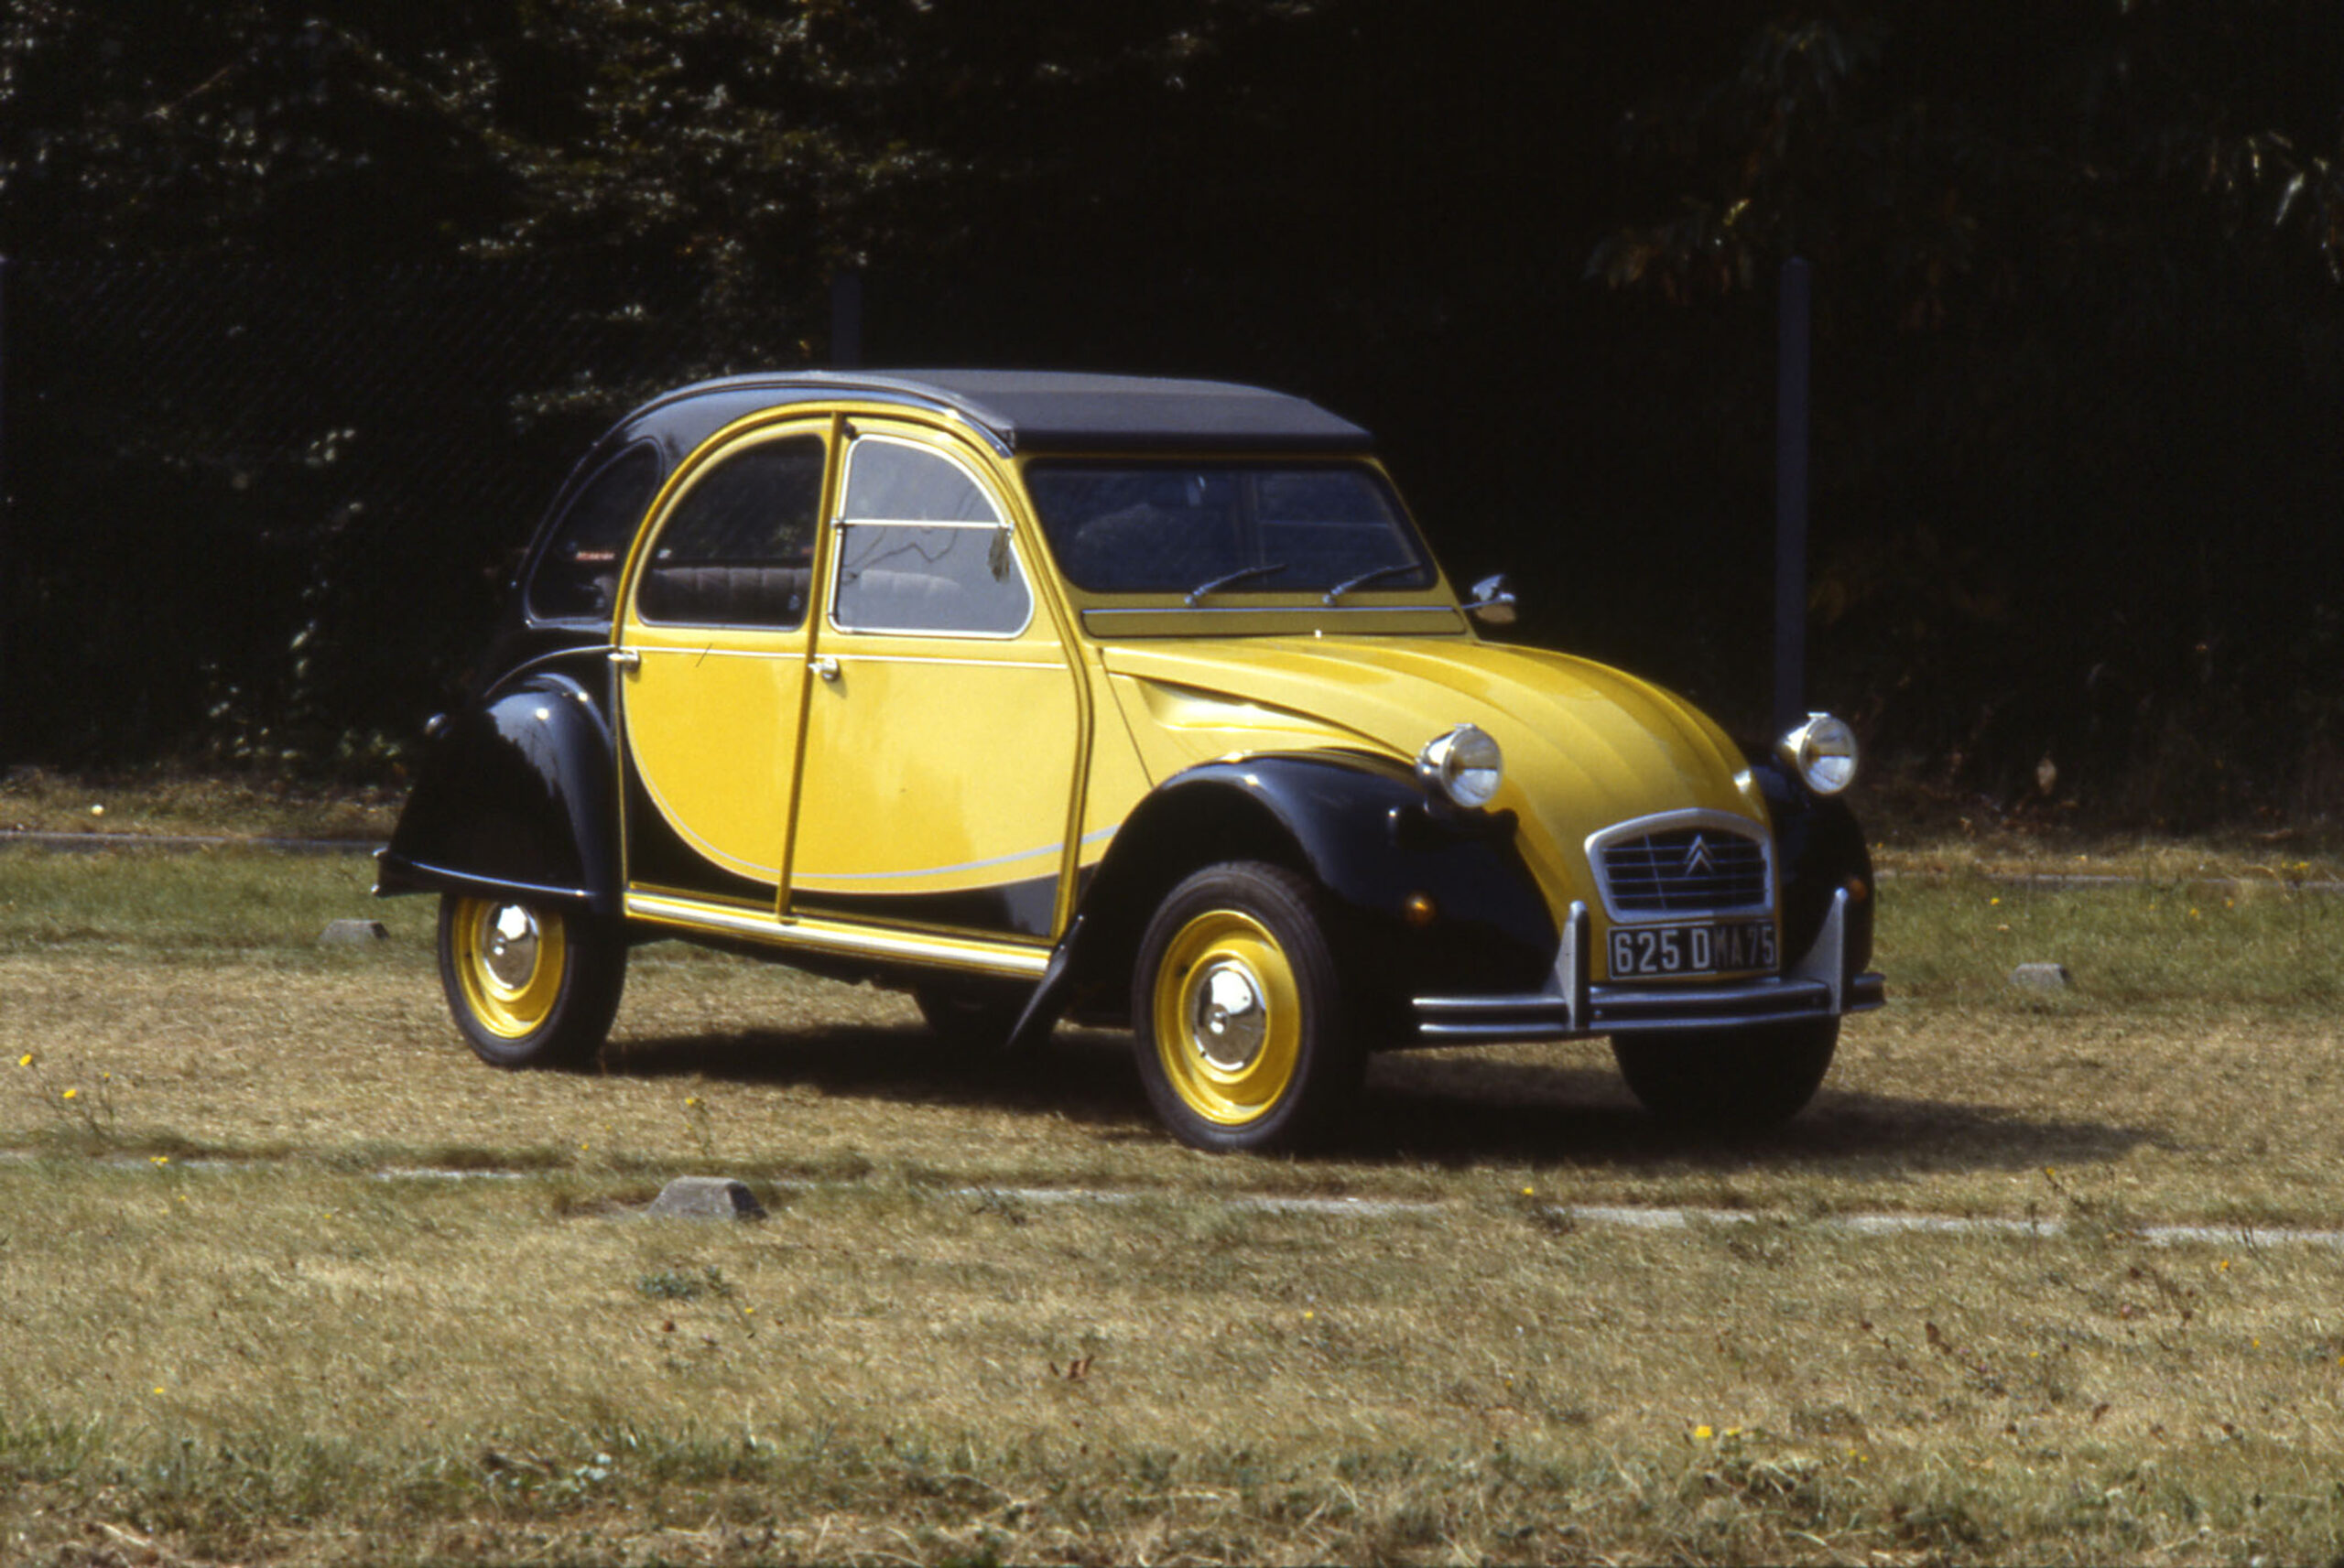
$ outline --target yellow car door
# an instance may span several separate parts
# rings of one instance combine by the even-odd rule
[[[814,564],[830,446],[828,422],[796,421],[738,438],[699,466],[670,496],[637,548],[618,627],[623,814],[626,876],[630,889],[775,912],[783,878],[806,680]]]
[[[1073,871],[1069,839],[1085,713],[1069,650],[1034,579],[1034,553],[1018,539],[1010,506],[974,453],[913,424],[858,418],[848,448],[826,567],[830,591],[814,653],[787,903],[790,914],[965,933],[1012,942],[1047,944],[1058,928],[1063,881]]]

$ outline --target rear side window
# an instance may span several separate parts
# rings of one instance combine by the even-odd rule
[[[1030,620],[1032,599],[1002,517],[974,477],[941,454],[905,442],[870,436],[852,449],[839,535],[839,569],[832,615],[841,628],[864,631],[1004,636],[1019,633]]]
[[[763,442],[721,458],[683,494],[653,542],[637,592],[637,611],[648,622],[793,629],[803,623],[810,590],[810,562],[819,514],[827,447],[819,438],[808,435]]]
[[[612,459],[591,476],[574,496],[538,562],[525,595],[528,614],[538,619],[610,619],[615,600],[618,575],[635,531],[652,500],[660,477],[656,450],[647,444],[638,444]]]

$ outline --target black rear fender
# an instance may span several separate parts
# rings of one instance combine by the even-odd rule
[[[575,902],[605,915],[620,913],[612,734],[607,721],[588,687],[569,675],[547,671],[459,713],[438,732],[378,870],[378,894],[426,892],[515,893]]]

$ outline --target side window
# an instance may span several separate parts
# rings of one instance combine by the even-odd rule
[[[644,620],[657,622],[745,626],[787,630],[802,625],[810,591],[810,562],[819,515],[826,449],[822,439],[809,435],[764,442],[719,459],[682,496],[661,528],[643,570],[635,604]]]
[[[844,630],[1014,636],[1030,620],[1032,599],[1000,514],[971,475],[941,454],[899,440],[870,436],[856,442],[850,453],[840,528],[838,577],[831,614]]]
[[[540,619],[607,618],[613,609],[618,576],[634,534],[653,497],[660,477],[656,453],[650,446],[638,444],[608,461],[587,481],[571,502],[538,562],[525,594],[528,614]]]

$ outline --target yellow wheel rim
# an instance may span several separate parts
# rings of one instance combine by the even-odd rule
[[[559,998],[567,960],[564,924],[559,913],[509,902],[469,898],[459,901],[452,935],[454,965],[467,1006],[482,1027],[499,1037],[517,1039],[532,1033],[548,1020]]]
[[[1152,1018],[1157,1054],[1168,1082],[1188,1107],[1203,1119],[1225,1127],[1247,1124],[1273,1111],[1294,1087],[1302,1030],[1301,999],[1293,968],[1279,943],[1261,923],[1236,911],[1216,910],[1198,915],[1180,929],[1167,949],[1155,983]]]

